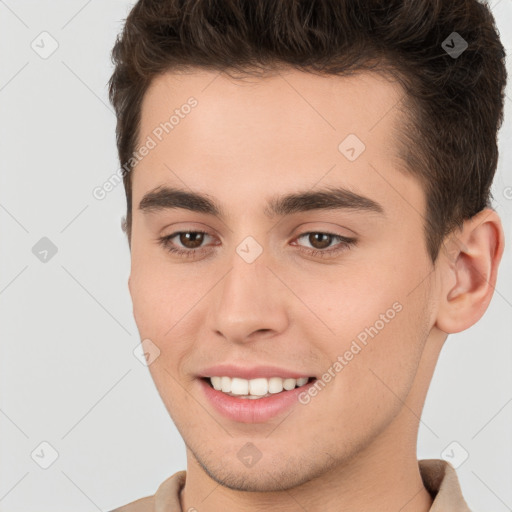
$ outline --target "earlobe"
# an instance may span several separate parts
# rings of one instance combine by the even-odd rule
[[[492,298],[497,278],[498,268],[504,249],[504,236],[501,221],[498,215],[494,210],[488,208],[483,210],[470,219],[464,222],[462,229],[450,234],[445,242],[446,251],[440,252],[441,280],[438,315],[435,325],[441,330],[447,333],[454,333],[463,331],[473,325],[483,316]]]

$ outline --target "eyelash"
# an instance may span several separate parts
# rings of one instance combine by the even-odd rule
[[[357,243],[356,239],[342,236],[334,233],[318,231],[308,231],[297,236],[297,239],[313,234],[319,234],[331,236],[340,241],[339,248],[325,250],[311,249],[303,246],[299,246],[301,251],[315,257],[331,257],[349,249]],[[171,245],[170,240],[178,235],[190,233],[197,234],[201,234],[211,236],[207,232],[199,230],[195,230],[191,231],[179,231],[163,237],[158,238],[158,242],[168,251],[179,256],[189,257],[193,257],[207,250],[206,248],[194,249],[181,249]]]

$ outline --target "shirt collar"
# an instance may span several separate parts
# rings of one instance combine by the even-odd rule
[[[471,512],[466,502],[463,497],[457,475],[453,466],[446,461],[439,459],[426,459],[418,461],[421,476],[425,487],[433,498],[433,502],[429,512],[443,512],[447,511],[454,512]]]

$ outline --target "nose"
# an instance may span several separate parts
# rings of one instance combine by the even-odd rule
[[[292,306],[290,293],[280,280],[275,276],[280,270],[268,267],[270,263],[264,251],[255,261],[248,263],[236,253],[231,260],[231,268],[220,282],[213,297],[213,313],[211,318],[212,326],[217,335],[235,343],[245,343],[262,338],[272,337],[286,330],[289,323],[289,313]]]

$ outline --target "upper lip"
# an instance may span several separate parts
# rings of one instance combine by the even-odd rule
[[[248,380],[258,378],[269,378],[273,377],[292,378],[296,379],[301,378],[307,378],[312,377],[312,375],[303,373],[297,371],[280,368],[276,366],[262,366],[244,367],[233,364],[218,364],[220,365],[211,366],[202,370],[199,375],[201,377],[226,376],[240,378]]]

